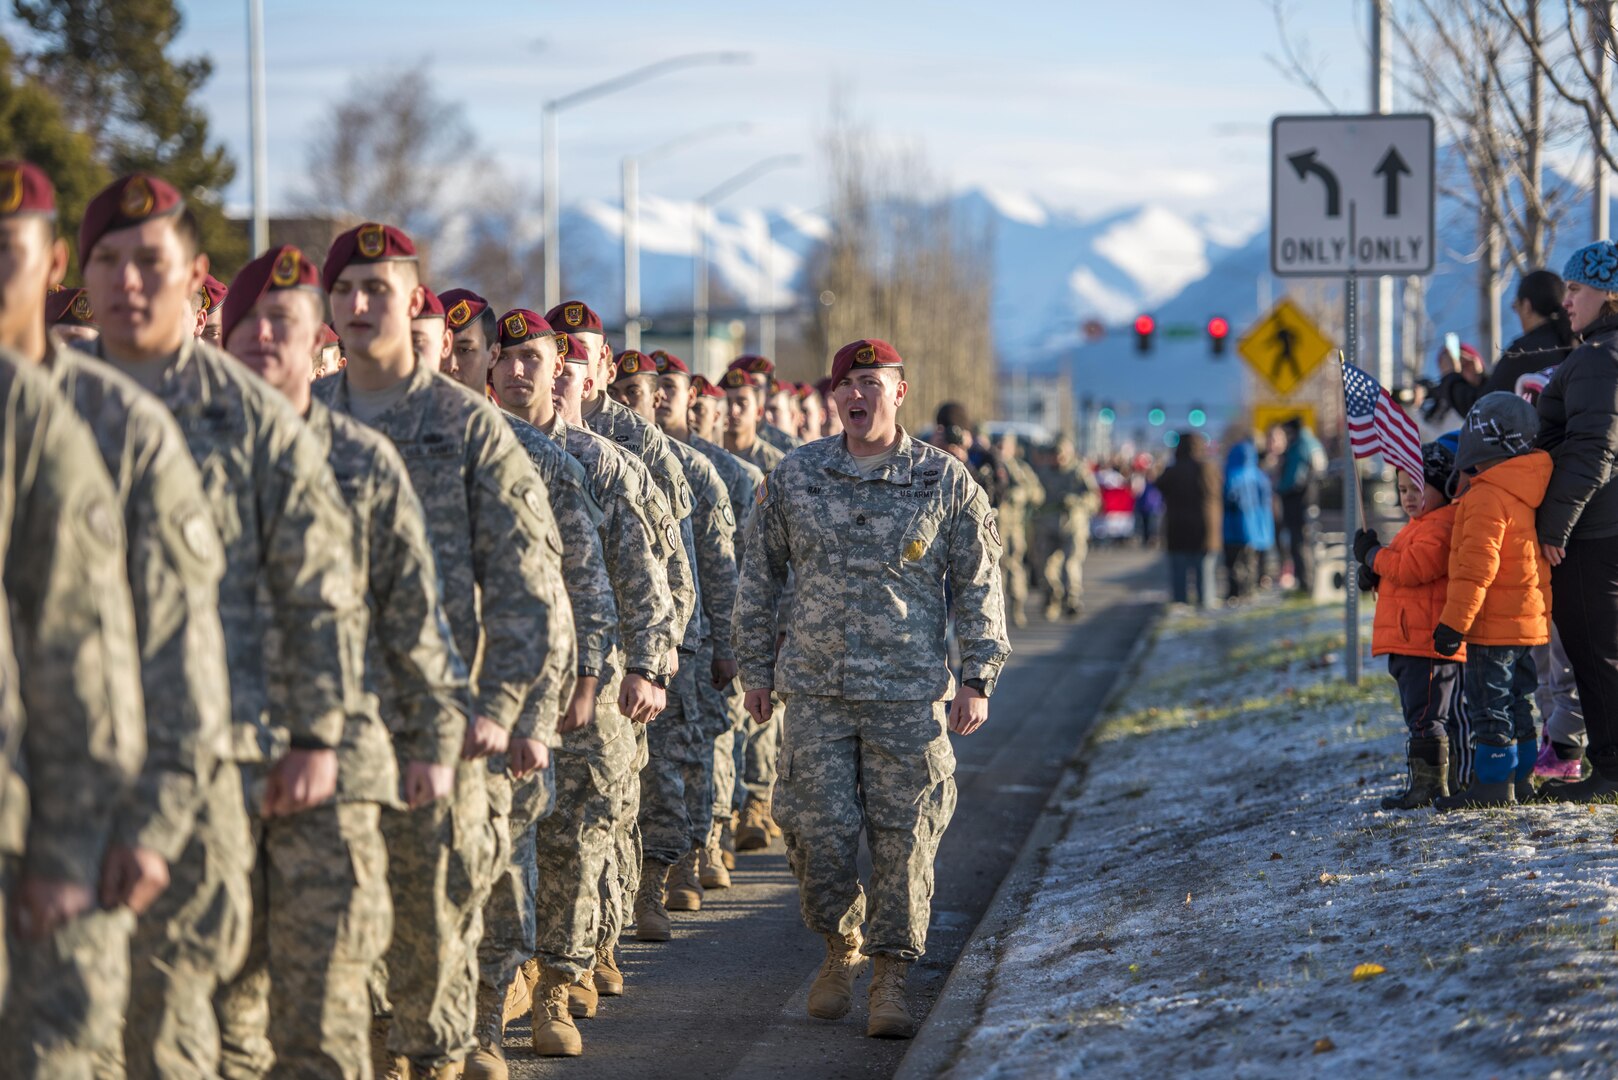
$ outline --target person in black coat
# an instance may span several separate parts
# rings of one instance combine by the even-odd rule
[[[1552,570],[1553,619],[1574,674],[1585,715],[1593,776],[1582,783],[1547,784],[1542,791],[1573,802],[1618,792],[1618,483],[1613,467],[1618,455],[1618,247],[1603,239],[1578,250],[1567,263],[1565,305],[1572,328],[1584,341],[1559,365],[1537,400],[1541,424],[1538,446],[1550,452],[1556,465],[1536,519],[1536,531]]]
[[[1573,348],[1573,330],[1563,306],[1566,288],[1562,278],[1548,270],[1536,270],[1521,278],[1512,306],[1525,332],[1508,346],[1493,369],[1478,382],[1470,381],[1464,371],[1444,375],[1435,394],[1448,403],[1458,417],[1464,417],[1479,398],[1496,390],[1515,394],[1519,377],[1557,367]]]

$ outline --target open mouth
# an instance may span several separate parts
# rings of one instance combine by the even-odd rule
[[[848,416],[851,421],[862,421],[868,418],[868,410],[862,406],[855,405],[848,408]]]

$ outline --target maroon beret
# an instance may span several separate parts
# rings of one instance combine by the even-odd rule
[[[615,357],[615,374],[612,381],[616,383],[641,375],[656,375],[660,369],[653,357],[638,350],[626,350]]]
[[[340,338],[336,331],[328,324],[323,323],[317,335],[316,347],[321,348],[340,343]]]
[[[586,332],[603,333],[603,325],[598,315],[583,302],[569,300],[559,304],[545,315],[545,320],[558,330],[569,333]]]
[[[731,389],[749,387],[755,385],[752,377],[744,370],[733,367],[725,372],[720,381],[720,385],[726,389]]]
[[[451,330],[457,332],[464,329],[490,307],[489,301],[468,289],[458,288],[445,291],[439,297],[445,307],[448,325]]]
[[[48,294],[45,301],[45,314],[47,325],[95,327],[95,322],[88,292],[82,288],[67,288],[57,287]]]
[[[860,370],[903,366],[904,362],[892,345],[879,339],[859,339],[840,348],[835,355],[830,376],[831,385],[835,387],[854,370]]]
[[[507,312],[499,319],[499,343],[502,349],[509,348],[530,340],[555,333],[550,323],[532,310],[518,308]],[[560,351],[560,343],[556,343]]]
[[[302,288],[318,291],[319,279],[315,265],[295,246],[283,245],[267,251],[241,268],[225,294],[221,316],[221,341],[228,341],[233,330],[269,291]]]
[[[691,391],[695,396],[721,399],[725,397],[724,391],[704,376],[696,374],[691,381]]]
[[[431,290],[423,287],[424,299],[422,310],[415,315],[413,319],[442,319],[446,318],[445,306],[440,297]]]
[[[209,273],[199,290],[199,305],[201,310],[208,315],[212,315],[226,297],[229,290],[224,283]]]
[[[793,396],[798,399],[805,399],[816,393],[815,388],[811,384],[805,383],[791,384]]]
[[[554,331],[555,341],[558,353],[565,362],[589,364],[592,358],[591,351],[584,342],[574,335],[561,331]]]
[[[321,274],[321,287],[329,293],[341,273],[348,265],[356,263],[364,264],[391,261],[415,260],[418,254],[413,243],[405,233],[393,226],[367,222],[345,232],[334,240],[328,252]]]
[[[98,241],[108,232],[136,226],[153,219],[179,214],[186,205],[178,190],[166,181],[147,173],[134,173],[116,180],[96,195],[87,206],[79,229],[79,258],[82,265]]]
[[[56,207],[54,186],[43,170],[29,162],[11,160],[0,162],[0,217],[21,214],[55,214]]]
[[[659,374],[673,372],[690,376],[690,370],[687,364],[680,358],[663,350],[654,350],[651,355],[656,364],[656,369]]]
[[[832,380],[828,377],[824,377],[813,383],[813,389],[824,398],[829,398],[833,387]]]

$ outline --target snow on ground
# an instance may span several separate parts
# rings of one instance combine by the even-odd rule
[[[1618,807],[1534,807],[1456,814],[1382,812],[1376,802],[1403,778],[1403,734],[1392,683],[1379,659],[1357,689],[1341,681],[1341,609],[1273,604],[1203,617],[1180,612],[1167,618],[1130,688],[1110,710],[1084,756],[1085,782],[1062,808],[1070,819],[1026,911],[1002,940],[984,1014],[956,1060],[953,1077],[1147,1076],[1260,1078],[1405,1076],[1532,1077],[1614,1076],[1618,1065]]]

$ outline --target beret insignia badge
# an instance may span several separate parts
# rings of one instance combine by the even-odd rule
[[[522,338],[528,334],[528,325],[524,316],[519,312],[514,312],[507,317],[504,324],[504,329],[506,336],[514,338]]]
[[[286,288],[296,285],[299,277],[300,267],[300,256],[296,250],[285,250],[277,259],[272,269],[271,278],[272,285],[279,288]]]
[[[24,194],[21,169],[15,165],[0,170],[0,213],[14,213],[21,205]]]
[[[70,309],[74,316],[82,320],[89,321],[93,319],[93,314],[89,298],[87,293],[81,293],[73,302]]]
[[[875,363],[875,349],[871,346],[867,345],[862,347],[856,351],[854,358],[854,363],[862,365],[871,365]]]
[[[567,358],[569,352],[570,344],[568,336],[565,332],[554,332],[553,340],[559,357]]]
[[[119,203],[119,211],[125,218],[143,218],[151,212],[155,205],[155,196],[149,184],[144,177],[136,176],[130,179],[120,196]]]
[[[467,300],[461,299],[447,312],[447,320],[450,327],[457,330],[467,325],[472,317],[471,307]]]
[[[357,235],[357,245],[359,253],[365,258],[374,259],[381,257],[385,249],[385,233],[382,225],[372,223],[361,226]]]
[[[585,311],[583,303],[570,303],[563,308],[563,320],[568,326],[576,328],[584,324],[585,318]]]

